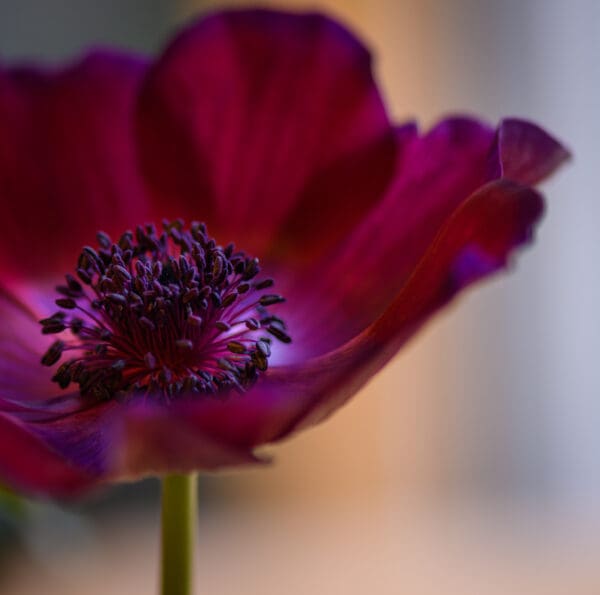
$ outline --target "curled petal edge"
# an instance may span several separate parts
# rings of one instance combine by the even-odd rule
[[[486,185],[465,201],[443,227],[403,288],[383,315],[357,336],[339,348],[301,364],[272,369],[266,379],[243,397],[234,397],[222,402],[186,403],[185,421],[194,426],[198,432],[212,436],[217,441],[248,449],[282,439],[296,431],[320,422],[341,406],[375,375],[424,324],[430,317],[450,301],[462,289],[476,281],[506,267],[514,249],[530,241],[534,225],[543,213],[543,198],[531,188],[501,179]]]
[[[544,204],[541,195],[531,188],[503,180],[488,184],[476,192],[460,206],[442,229],[400,293],[382,316],[356,338],[312,366],[327,370],[320,392],[289,430],[295,430],[318,423],[339,407],[387,363],[430,317],[448,303],[465,287],[506,267],[514,249],[531,241],[535,224],[543,214]]]
[[[496,134],[496,141],[490,156],[488,179],[506,178],[518,183],[529,185],[536,185],[545,179],[571,158],[570,152],[555,138],[539,126],[526,120],[515,118],[508,118],[501,121]]]
[[[309,374],[315,374],[322,369],[319,394],[299,416],[289,430],[296,430],[320,422],[341,405],[383,367],[432,315],[449,302],[464,288],[506,267],[514,249],[532,240],[534,225],[543,214],[544,206],[542,196],[531,188],[502,180],[487,184],[465,201],[444,226],[402,290],[382,316],[357,337],[341,348],[324,357],[322,362],[315,362]]]

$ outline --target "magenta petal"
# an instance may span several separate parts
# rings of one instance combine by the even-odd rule
[[[359,335],[338,349],[303,363],[273,370],[246,395],[223,402],[206,401],[188,405],[187,420],[195,425],[199,432],[209,434],[216,440],[247,448],[280,439],[297,429],[319,422],[341,405],[366,383],[430,317],[470,283],[504,268],[513,250],[531,239],[533,226],[542,214],[542,198],[533,190],[503,181],[487,185],[470,197],[444,225],[408,281],[382,316]]]
[[[25,398],[37,401],[44,401],[56,394],[57,388],[50,380],[53,372],[40,364],[41,356],[53,341],[52,337],[42,335],[38,321],[41,316],[37,313],[24,301],[23,296],[0,283],[0,397],[18,401]],[[24,294],[25,289],[21,288]]]
[[[24,491],[63,497],[75,496],[81,491],[106,482],[136,478],[150,474],[187,471],[261,462],[252,453],[250,449],[220,440],[198,430],[184,414],[184,409],[177,405],[168,408],[151,404],[133,403],[127,405],[114,402],[98,403],[82,409],[83,402],[77,394],[60,402],[48,403],[43,407],[9,402],[0,398],[0,479]]]
[[[357,221],[382,190],[391,174],[395,149],[393,132],[372,77],[368,51],[347,31],[328,18],[315,14],[285,14],[266,10],[221,12],[206,18],[182,34],[162,56],[147,77],[141,96],[138,124],[140,149],[148,179],[152,182],[160,208],[168,207],[167,216],[203,219],[223,243],[232,240],[252,253],[262,255],[277,234],[287,237],[275,256],[306,245],[307,224],[316,245],[330,233],[342,234]],[[319,214],[325,194],[328,203],[322,219]]]
[[[1,420],[9,441],[0,440],[0,446],[9,457],[14,443],[24,455],[18,466],[4,460],[0,469],[2,477],[25,490],[64,495],[95,483],[160,472],[227,466],[257,461],[251,452],[255,446],[283,438],[294,430],[320,421],[349,398],[396,353],[430,316],[468,284],[505,266],[512,249],[530,240],[533,225],[542,213],[541,197],[532,190],[502,180],[487,185],[466,201],[446,223],[400,293],[382,317],[361,334],[337,350],[297,365],[273,369],[246,394],[225,396],[223,401],[210,398],[178,401],[168,407],[110,402],[83,410],[73,410],[47,407],[45,413],[39,407],[3,402]]]
[[[463,289],[474,282],[506,267],[515,249],[531,241],[534,227],[543,212],[542,197],[532,189],[504,181],[498,181],[484,186],[469,198],[446,223],[401,291],[381,317],[357,337],[339,349],[313,361],[302,372],[303,377],[308,379],[313,397],[301,417],[285,430],[284,434],[321,421],[348,399],[391,359],[434,313],[443,307]]]
[[[414,138],[403,151],[395,175],[395,181],[381,201],[346,242],[342,251],[345,262],[361,253],[369,261],[360,263],[364,268],[375,266],[378,273],[386,272],[381,281],[389,281],[392,275],[397,283],[403,283],[450,214],[473,192],[485,181],[485,167],[494,139],[494,131],[484,123],[464,117],[455,117],[440,122],[423,136]]]
[[[110,478],[130,478],[153,474],[180,472],[187,472],[199,469],[214,469],[219,467],[255,463],[260,462],[249,449],[230,441],[214,438],[207,432],[200,431],[188,414],[187,407],[176,404],[169,408],[148,404],[138,404],[121,411],[122,418],[119,423],[115,441],[118,447],[113,449],[113,466]]]
[[[400,152],[394,180],[381,201],[329,259],[320,265],[319,282],[302,278],[293,293],[304,291],[310,295],[301,307],[287,303],[293,333],[310,343],[314,337],[327,336],[331,341],[319,341],[316,351],[332,348],[356,334],[381,314],[390,301],[403,285],[448,217],[475,191],[491,179],[502,177],[525,184],[538,182],[557,168],[568,156],[568,152],[548,134],[536,125],[514,119],[504,120],[496,132],[483,123],[465,117],[456,117],[442,121],[424,136],[407,138]],[[474,266],[475,254],[464,254],[463,267]],[[309,286],[308,293],[301,285]]]
[[[98,482],[112,472],[114,452],[120,446],[114,438],[116,425],[120,417],[119,405],[115,401],[94,404],[86,407],[77,393],[72,395],[70,402],[79,406],[69,411],[68,402],[63,405],[67,412],[54,414],[49,406],[44,417],[34,410],[28,414],[17,414],[27,422],[28,429],[43,440],[56,452],[72,465],[84,470],[88,474],[94,476]]]
[[[39,436],[29,431],[27,427],[16,419],[0,411],[0,477],[11,485],[29,493],[39,493],[62,497],[72,496],[92,486],[97,481],[93,475],[70,463]]]
[[[107,53],[96,53],[63,70],[0,69],[0,215],[3,225],[0,241],[0,274],[50,274],[72,268],[81,245],[91,243],[99,227],[118,234],[145,216],[141,178],[138,174],[131,130],[131,113],[136,89],[145,67],[138,59]]]
[[[325,334],[330,340],[329,345],[321,344],[321,348],[333,348],[358,333],[379,315],[401,288],[446,220],[467,197],[485,182],[489,153],[495,138],[494,131],[485,124],[472,119],[456,117],[442,121],[420,138],[411,128],[399,130],[403,143],[393,183],[379,203],[320,268],[317,278],[302,279],[290,294],[313,292],[313,299],[298,307],[291,302],[287,304],[292,322],[297,322],[297,328],[292,328],[293,336],[311,337]]]
[[[368,214],[383,194],[391,180],[396,160],[416,133],[416,127],[412,122],[394,131],[388,131],[360,149],[343,156],[323,169],[319,168],[304,187],[294,209],[286,216],[265,257],[274,262],[284,261],[289,265],[311,269],[327,250],[344,240]]]
[[[504,119],[498,129],[496,146],[491,158],[490,178],[504,177],[523,184],[533,185],[538,183],[551,174],[570,157],[568,150],[544,130],[533,123],[517,119]]]
[[[66,496],[101,483],[144,475],[257,463],[253,449],[322,420],[359,390],[426,321],[465,287],[504,268],[516,248],[528,242],[543,209],[542,198],[528,186],[542,180],[568,157],[568,152],[542,129],[521,120],[505,120],[497,130],[463,116],[444,120],[423,136],[414,125],[392,126],[372,78],[370,53],[347,30],[322,15],[253,10],[216,13],[183,32],[151,68],[136,58],[98,52],[63,70],[0,69],[0,279],[0,479],[25,491]],[[61,308],[85,312],[91,296],[93,329],[77,318],[46,322],[46,330],[60,333],[41,336],[38,320],[54,313],[48,288],[73,269],[81,244],[91,244],[98,227],[114,236],[149,219],[178,218],[204,220],[219,243],[232,242],[259,257],[288,302],[273,294],[249,299],[253,277],[257,262],[232,260],[230,247],[211,257],[212,241],[191,250],[175,224],[171,236],[195,259],[169,260],[151,250],[154,266],[144,270],[143,256],[113,247],[113,253],[83,257],[81,279],[103,275],[85,297],[74,280],[62,291]],[[59,393],[52,370],[39,362],[48,345],[59,337],[72,343],[56,345],[54,355],[82,354],[83,368],[72,358],[55,378],[63,384],[81,382],[81,391]],[[270,332],[275,339],[268,370],[263,371],[269,348],[250,333]],[[139,244],[157,246],[139,230]],[[158,315],[155,321],[137,319],[137,313]],[[229,307],[231,328],[220,314]],[[143,270],[134,280],[130,263]],[[275,308],[265,317],[258,305]]]

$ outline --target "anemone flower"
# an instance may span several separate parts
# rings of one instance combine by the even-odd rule
[[[370,54],[349,31],[320,14],[285,14],[262,10],[215,13],[183,31],[155,61],[103,49],[61,68],[12,67],[0,68],[0,194],[2,223],[0,269],[0,479],[24,492],[65,497],[101,484],[152,474],[163,475],[258,462],[254,449],[324,420],[375,375],[428,320],[466,286],[505,267],[516,248],[528,242],[544,208],[541,196],[532,188],[568,158],[567,150],[535,124],[507,118],[496,128],[467,117],[451,117],[422,134],[413,123],[391,123],[372,76]]]

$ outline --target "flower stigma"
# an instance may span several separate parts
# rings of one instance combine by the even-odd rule
[[[115,244],[105,232],[97,233],[98,249],[85,246],[79,257],[75,276],[67,273],[66,284],[57,287],[59,312],[40,321],[43,334],[56,334],[60,336],[42,356],[42,364],[52,366],[68,354],[74,354],[59,366],[52,380],[65,390],[71,383],[78,384],[81,397],[103,400],[144,395],[168,402],[174,397],[193,394],[219,394],[231,388],[244,392],[267,368],[273,339],[286,343],[292,342],[282,319],[268,312],[269,307],[285,301],[281,296],[267,291],[275,284],[271,278],[260,279],[259,259],[250,257],[230,244],[223,248],[207,235],[206,225],[194,221],[187,230],[182,220],[164,223],[160,235],[153,224],[137,226],[135,234],[127,230]]]

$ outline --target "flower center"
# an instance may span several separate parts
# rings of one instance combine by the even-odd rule
[[[99,248],[84,247],[80,255],[75,276],[66,274],[66,285],[56,287],[61,297],[55,301],[61,310],[41,321],[43,334],[61,334],[41,359],[43,364],[51,367],[67,354],[74,354],[59,366],[52,380],[63,389],[76,382],[82,396],[97,399],[124,398],[139,394],[155,397],[167,401],[180,394],[216,394],[228,388],[243,390],[255,381],[259,374],[267,370],[272,337],[284,343],[291,342],[283,321],[268,312],[268,307],[284,301],[283,297],[266,291],[274,284],[272,279],[258,279],[260,268],[257,259],[235,250],[233,244],[223,248],[208,236],[204,223],[193,223],[188,231],[181,220],[163,223],[164,230],[159,236],[154,225],[138,226],[135,234],[127,230],[115,244],[103,231],[97,234]]]

